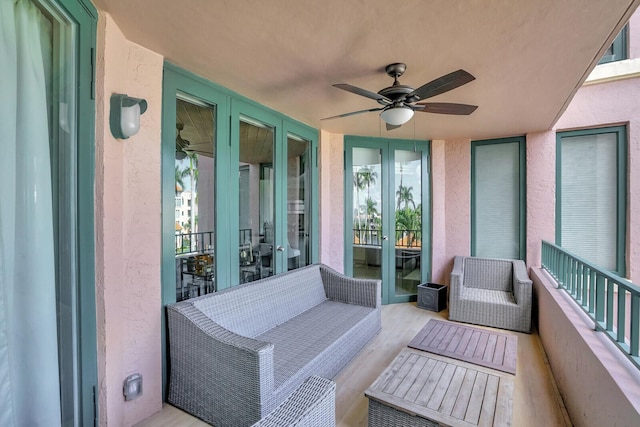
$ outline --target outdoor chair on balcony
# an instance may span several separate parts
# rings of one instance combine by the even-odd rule
[[[528,277],[525,264],[520,260],[495,259],[457,256],[454,260],[454,265],[450,278],[449,320],[451,320],[529,333],[531,320],[532,282]]]

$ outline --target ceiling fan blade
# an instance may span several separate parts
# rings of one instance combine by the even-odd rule
[[[366,90],[358,87],[344,83],[342,84],[334,84],[333,86],[340,89],[362,96],[379,101],[384,101],[388,103],[392,102],[390,99],[377,93]]]
[[[420,103],[415,105],[424,107],[420,109],[416,109],[416,111],[442,114],[463,115],[469,115],[475,111],[478,107],[474,105],[463,104],[453,103],[443,103],[429,102],[425,103]]]
[[[368,112],[379,111],[383,109],[383,107],[379,107],[381,108],[375,108],[347,113],[342,114],[321,119],[322,120],[326,120],[346,117],[359,114]]]
[[[386,130],[389,131],[396,129],[401,127],[401,125],[394,125],[387,123],[386,124]]]
[[[426,99],[446,92],[461,86],[476,79],[474,76],[464,70],[460,69],[436,79],[416,89],[405,97],[408,99],[416,95],[421,99]]]

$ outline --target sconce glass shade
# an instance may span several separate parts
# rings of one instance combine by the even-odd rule
[[[135,135],[139,131],[140,125],[140,107],[139,103],[129,107],[122,107],[121,110],[120,125],[122,133],[125,138]]]
[[[387,124],[399,126],[409,121],[413,117],[414,113],[412,109],[405,107],[395,107],[393,108],[387,109],[381,112],[380,116]]]
[[[112,94],[111,98],[110,121],[110,127],[113,136],[118,139],[126,139],[134,135],[139,131],[140,125],[140,115],[146,111],[147,107],[147,102],[143,99],[129,97],[125,94]]]

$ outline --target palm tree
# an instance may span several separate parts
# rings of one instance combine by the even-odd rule
[[[358,229],[362,228],[361,227],[360,220],[360,203],[359,194],[362,189],[363,191],[365,187],[365,183],[362,176],[359,172],[355,172],[357,173],[354,173],[354,186],[356,189],[356,201],[355,206],[358,207],[358,216],[357,220],[358,224]]]
[[[184,182],[183,178],[187,175],[184,173],[188,173],[186,169],[185,170],[181,170],[179,166],[180,165],[175,165],[175,180],[176,186],[180,186],[181,189],[184,190]],[[178,192],[176,187],[176,189],[176,196]]]
[[[421,240],[421,227],[422,223],[421,218],[421,207],[418,209],[411,209],[405,206],[405,208],[396,210],[396,231],[403,231],[402,236],[406,235],[407,239],[406,246],[412,246],[415,239]],[[398,240],[400,236],[396,235],[396,240]],[[400,237],[401,240],[404,237]]]
[[[366,185],[367,189],[367,197],[370,198],[370,186],[375,184],[378,176],[377,172],[373,171],[367,167],[363,167],[359,172],[362,176],[362,180],[365,185]]]
[[[376,209],[377,203],[377,202],[368,197],[365,202],[366,202],[367,218],[370,219],[374,216],[378,214],[377,207]]]
[[[400,209],[402,203],[404,203],[405,210],[407,207],[410,202],[415,210],[415,204],[412,193],[413,187],[405,187],[401,183],[396,193],[397,199],[397,209]]]
[[[189,164],[188,168],[183,171],[185,177],[188,175],[190,179],[191,195],[191,204],[190,217],[191,233],[197,232],[197,225],[195,221],[195,208],[197,201],[197,191],[198,169],[198,155],[193,152],[186,153],[189,160]]]

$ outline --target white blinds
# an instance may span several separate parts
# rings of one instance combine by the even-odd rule
[[[561,246],[571,252],[601,267],[611,270],[616,270],[617,206],[617,165],[616,161],[617,139],[616,133],[607,133],[603,134],[567,137],[561,139],[561,181],[560,185],[561,195]]]
[[[474,200],[475,218],[474,230],[475,234],[475,256],[514,259],[520,259],[520,211],[519,207],[520,189],[519,142],[493,144],[475,146],[474,164],[475,168],[474,176],[475,194]]]

